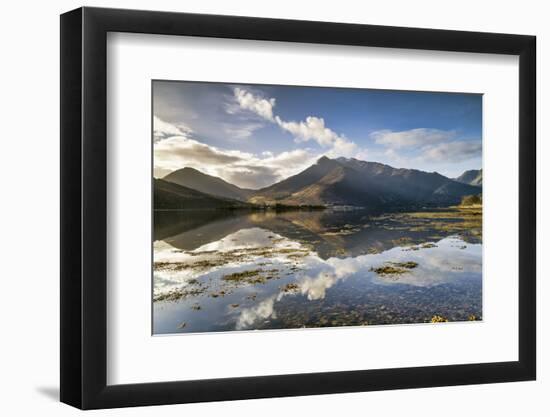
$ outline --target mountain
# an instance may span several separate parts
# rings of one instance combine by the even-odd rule
[[[252,202],[259,203],[286,199],[293,194],[302,190],[307,193],[307,188],[314,186],[322,180],[331,170],[339,167],[340,165],[326,157],[322,157],[315,164],[298,174],[255,192],[251,199]],[[314,195],[309,195],[308,198],[313,199]],[[313,194],[313,190],[310,190],[310,194]]]
[[[290,205],[313,204],[363,206],[368,207],[392,207],[429,204],[434,205],[444,205],[459,204],[463,196],[479,193],[480,188],[457,182],[437,173],[432,173],[411,169],[399,169],[379,163],[344,158],[332,159],[323,156],[315,164],[298,174],[258,191],[250,198],[250,202],[272,204],[276,202]]]
[[[477,186],[482,186],[482,169],[478,170],[468,170],[455,179],[455,181],[466,184]]]
[[[175,171],[165,176],[163,180],[167,181],[205,193],[217,196],[244,201],[246,201],[254,191],[240,188],[217,177],[208,175],[190,167],[186,167]]]
[[[240,201],[218,197],[207,194],[161,179],[154,179],[154,208],[167,210],[182,209],[224,209],[243,208],[250,207],[251,205]]]

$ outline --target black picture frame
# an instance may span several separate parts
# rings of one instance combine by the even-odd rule
[[[90,409],[290,396],[532,380],[536,377],[536,57],[536,38],[531,36],[288,20],[83,7],[61,15],[61,357],[61,401],[82,409]],[[519,307],[519,361],[504,362],[282,375],[120,385],[109,386],[106,382],[107,368],[107,179],[106,42],[108,32],[120,32],[328,44],[517,55],[519,59]]]

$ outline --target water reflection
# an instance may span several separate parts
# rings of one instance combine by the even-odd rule
[[[408,213],[381,214],[361,211],[345,212],[305,212],[263,213],[223,216],[218,213],[156,213],[154,252],[154,333],[192,332],[425,322],[437,315],[451,321],[481,319],[481,213],[446,210],[424,214]]]

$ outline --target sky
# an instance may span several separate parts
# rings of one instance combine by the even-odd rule
[[[452,178],[469,169],[480,169],[482,164],[482,94],[469,94],[265,85],[254,85],[154,80],[153,85],[153,122],[154,176],[160,178],[177,169],[190,166],[210,175],[214,175],[241,187],[256,189],[267,186],[304,170],[322,156],[354,158],[384,163],[397,168],[412,168],[430,172],[437,172]]]

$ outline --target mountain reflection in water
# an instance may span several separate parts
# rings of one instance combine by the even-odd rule
[[[155,212],[153,313],[155,334],[243,330],[415,323],[445,320],[452,321],[480,320],[482,315],[482,287],[481,212],[470,210],[445,209],[416,213],[372,213],[362,210],[345,211],[239,212],[208,211],[204,212]]]

